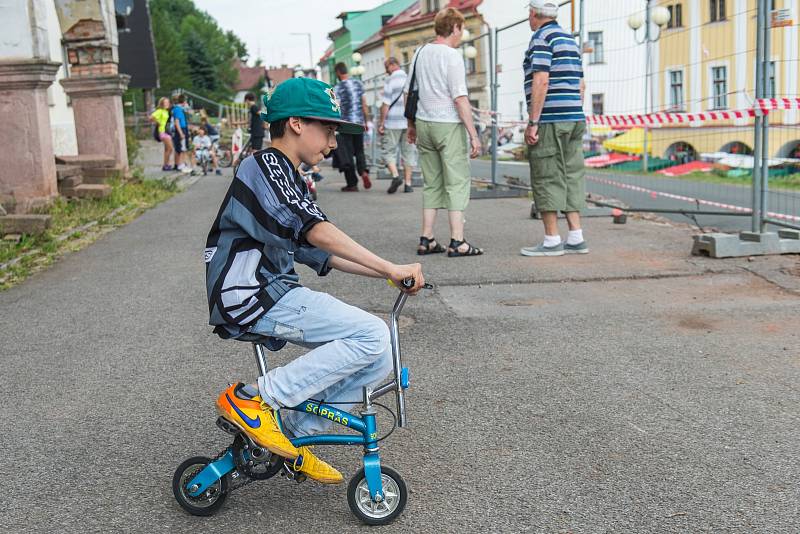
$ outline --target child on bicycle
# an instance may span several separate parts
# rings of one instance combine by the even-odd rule
[[[291,411],[278,415],[280,407],[293,407],[310,398],[337,403],[351,402],[344,410],[359,404],[363,386],[376,385],[393,369],[389,330],[384,321],[356,307],[345,304],[327,293],[314,291],[300,285],[294,264],[300,262],[325,277],[332,269],[363,276],[388,279],[399,285],[404,279],[413,278],[415,285],[406,291],[415,295],[425,282],[420,264],[397,265],[375,255],[332,224],[310,197],[309,190],[297,171],[300,163],[315,165],[336,147],[335,131],[361,133],[364,126],[343,121],[336,95],[327,83],[307,78],[294,78],[281,83],[267,100],[263,119],[270,123],[272,146],[245,159],[236,173],[208,237],[205,253],[210,322],[221,337],[251,339],[255,335],[291,342],[311,350],[283,366],[272,369],[254,385],[232,384],[217,400],[217,411],[261,446],[282,457],[295,460],[295,467],[308,477],[324,483],[337,483],[343,480],[340,472],[314,455],[307,447],[294,447],[289,438],[323,432],[332,422],[309,414]]]
[[[218,164],[216,155],[212,148],[213,143],[211,137],[207,133],[205,127],[200,127],[192,140],[193,151],[192,154],[192,164],[194,168],[198,165],[198,161],[202,158],[206,158],[212,162],[212,166],[218,176],[221,174]]]

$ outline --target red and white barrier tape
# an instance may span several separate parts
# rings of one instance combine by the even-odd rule
[[[772,110],[789,110],[800,109],[800,98],[773,98],[769,99],[757,99],[757,108],[765,111]]]
[[[657,127],[665,125],[689,125],[702,122],[752,118],[756,116],[768,113],[770,109],[794,109],[783,107],[779,108],[770,106],[788,106],[784,101],[790,99],[772,99],[772,101],[779,100],[773,104],[764,103],[765,107],[756,109],[710,111],[694,113],[669,113],[665,112],[648,114],[596,115],[586,115],[587,123],[594,125],[621,126],[652,126]],[[505,126],[525,125],[528,121],[519,121],[515,120],[501,121],[497,112],[472,108],[473,112],[479,116],[498,117],[498,122]]]
[[[586,121],[590,124],[616,126],[654,126],[688,124],[699,122],[753,118],[762,112],[755,109],[714,111],[694,113],[665,113],[643,114],[611,115],[588,115]]]
[[[747,213],[752,213],[752,209],[744,207],[680,195],[658,191],[616,181],[589,175],[587,175],[586,180],[623,189],[634,191],[650,195],[654,199],[660,197],[687,202],[691,204],[709,206],[736,212]],[[770,212],[766,216],[776,219],[789,221],[800,222],[800,216]]]

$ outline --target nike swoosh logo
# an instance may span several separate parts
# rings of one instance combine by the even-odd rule
[[[260,416],[256,416],[254,419],[249,417],[238,408],[231,399],[226,392],[226,398],[229,403],[234,410],[242,419],[242,420],[252,428],[260,428],[261,424]]]

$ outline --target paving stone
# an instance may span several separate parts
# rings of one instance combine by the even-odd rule
[[[83,169],[102,167],[114,167],[116,164],[116,160],[111,156],[100,154],[79,154],[81,155],[67,156],[55,156],[56,163],[76,166]]]
[[[81,184],[73,188],[64,189],[62,195],[67,197],[82,198],[91,198],[98,199],[107,198],[111,193],[111,187],[103,184]]]
[[[51,219],[50,215],[27,215],[13,214],[0,217],[0,235],[11,234],[22,234],[37,235],[43,233],[46,229],[50,227]]]

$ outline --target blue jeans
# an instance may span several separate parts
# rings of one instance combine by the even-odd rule
[[[362,387],[377,385],[393,368],[389,328],[384,321],[358,308],[346,304],[327,294],[303,287],[292,290],[283,297],[249,330],[253,333],[276,337],[312,350],[283,366],[271,369],[266,376],[259,379],[258,388],[263,400],[274,408],[293,407],[311,398],[328,402],[354,401],[337,407],[349,411],[362,402]],[[282,421],[287,429],[297,437],[326,431],[332,425],[329,420],[299,412],[284,410],[281,414]]]

